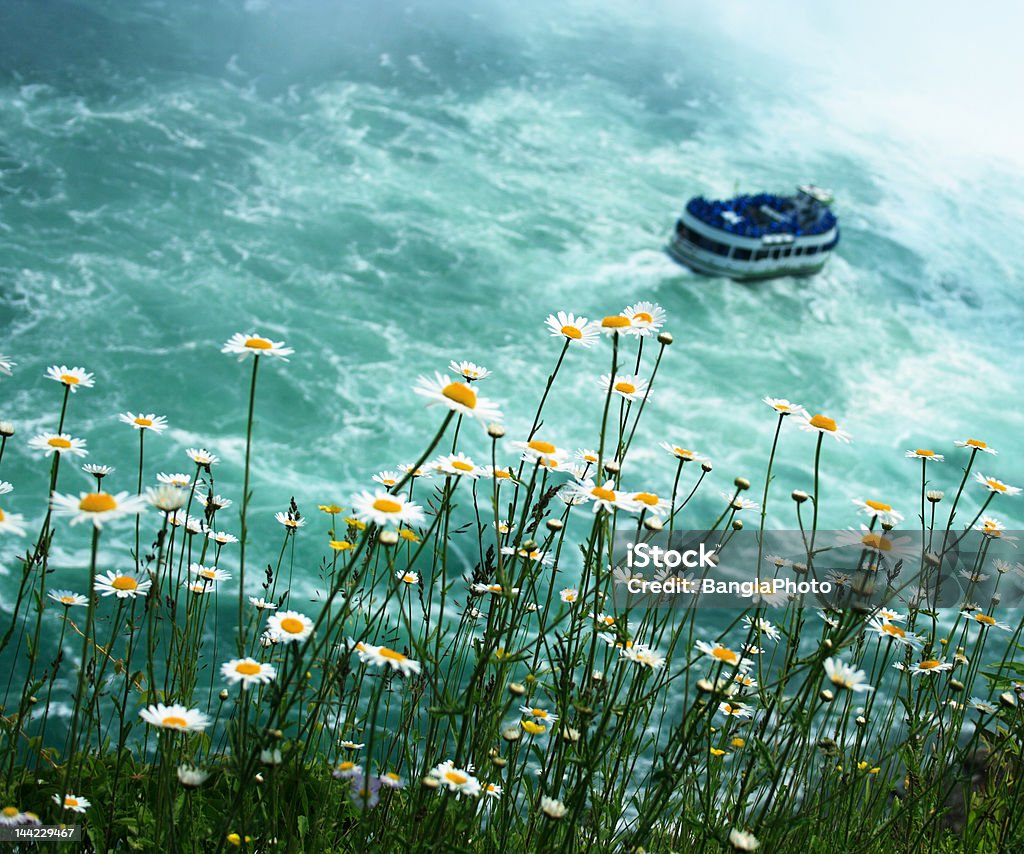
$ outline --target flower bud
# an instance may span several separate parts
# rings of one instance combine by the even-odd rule
[[[819,696],[822,701],[826,703],[831,703],[834,699],[834,693],[828,689],[824,689],[820,692]]]
[[[521,696],[525,694],[526,690],[525,686],[517,682],[511,682],[508,686],[508,692],[514,696]]]
[[[748,490],[750,487],[750,482],[747,478],[743,477],[737,477],[734,481],[734,485],[740,490]]]
[[[654,532],[660,532],[663,528],[663,524],[661,520],[654,516],[647,516],[644,521],[644,527],[648,530]]]
[[[943,500],[944,496],[944,492],[939,490],[928,490],[926,496],[928,501],[934,504],[939,502]]]
[[[397,532],[393,530],[382,530],[378,536],[378,540],[381,545],[389,547],[398,544],[399,536]]]
[[[606,472],[613,475],[618,474],[621,470],[621,466],[619,462],[614,460],[604,462],[604,467]]]
[[[713,465],[707,461],[701,463],[702,472],[709,473],[713,470]]]
[[[8,421],[0,421],[0,436],[7,438],[13,436],[15,432],[15,428],[13,423]]]
[[[560,531],[564,528],[564,523],[560,519],[556,518],[547,519],[546,526],[549,530],[555,532]]]
[[[505,436],[506,431],[503,425],[496,423],[492,423],[487,425],[487,435],[493,439],[499,439]]]
[[[801,504],[805,502],[809,499],[809,494],[802,490],[794,490],[791,495],[792,498],[796,503]]]
[[[733,519],[731,523],[732,530],[738,531],[743,529],[743,524],[742,520],[738,519]]]
[[[672,334],[666,331],[662,331],[657,337],[657,341],[664,346],[668,346],[672,344],[674,340]]]

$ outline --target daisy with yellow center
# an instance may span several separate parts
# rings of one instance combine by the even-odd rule
[[[511,468],[507,467],[487,465],[483,467],[483,477],[489,478],[500,482],[505,481],[516,482],[515,474]]]
[[[657,494],[650,492],[640,492],[631,494],[631,498],[640,510],[656,516],[663,516],[669,513],[671,509],[671,504],[667,499],[659,497]]]
[[[477,582],[470,586],[471,591],[478,595],[489,594],[503,596],[506,592],[500,584],[494,583],[489,584]],[[519,592],[519,587],[511,587],[507,593],[511,596],[516,596]]]
[[[727,666],[733,667],[737,667],[742,670],[747,669],[753,662],[743,657],[739,653],[728,648],[720,643],[710,644],[704,641],[698,640],[695,644],[697,648],[700,652],[714,661]]]
[[[969,438],[964,440],[954,442],[955,446],[961,448],[969,448],[975,452],[980,451],[992,455],[997,455],[998,451],[990,446],[984,441]]]
[[[484,475],[484,469],[476,464],[462,452],[453,454],[445,455],[438,458],[432,465],[436,470],[449,476],[464,477],[474,480]]]
[[[258,610],[277,610],[278,606],[277,604],[260,597],[250,596],[248,599],[249,603]]]
[[[164,473],[162,472],[157,474],[157,479],[160,483],[181,488],[187,488],[191,482],[191,475],[182,473]]]
[[[86,606],[88,603],[88,598],[81,594],[68,590],[53,590],[48,593],[49,598],[63,607],[68,608],[78,606]]]
[[[997,628],[1004,631],[1011,631],[1011,627],[1007,624],[996,620],[996,618],[981,612],[965,611],[961,611],[961,615],[982,628]]]
[[[559,310],[556,314],[549,315],[545,321],[552,337],[561,337],[571,345],[577,345],[581,347],[588,348],[592,346],[600,335],[600,327],[586,318]]]
[[[937,453],[931,449],[918,448],[905,451],[905,457],[912,459],[920,459],[925,461],[944,462],[944,455]]]
[[[838,532],[835,538],[835,546],[866,549],[874,554],[876,559],[893,560],[920,556],[919,543],[919,536],[916,541],[913,536],[893,536],[892,532],[884,532],[874,531],[865,525],[861,525],[859,531],[852,531]]]
[[[840,429],[832,418],[821,414],[817,414],[812,417],[808,417],[805,413],[802,417],[801,429],[806,432],[817,433],[821,435],[829,435],[841,442],[848,443],[852,440],[849,433]]]
[[[37,826],[41,823],[37,815],[33,813],[20,811],[17,807],[12,806],[8,806],[0,810],[0,826],[12,827],[29,825],[33,826]]]
[[[162,729],[174,730],[184,732],[200,732],[213,723],[206,714],[196,709],[190,709],[181,704],[165,705],[161,702],[141,710],[139,715],[147,724]]]
[[[904,517],[890,505],[882,502],[871,499],[866,500],[862,499],[853,499],[854,505],[858,507],[859,511],[871,517],[878,518],[880,522],[895,526],[902,522]]]
[[[382,527],[390,524],[403,526],[418,525],[424,522],[425,517],[421,506],[410,501],[402,493],[392,494],[386,491],[380,490],[373,493],[363,491],[352,500],[353,512],[357,520],[366,523],[373,523]]]
[[[684,463],[689,462],[705,462],[706,458],[689,449],[664,441],[659,444],[662,448]]]
[[[501,547],[501,553],[510,556],[514,555],[520,558],[527,559],[545,565],[550,565],[553,561],[553,557],[547,555],[538,548],[527,549],[523,548],[515,548],[511,546]]]
[[[351,779],[360,776],[363,770],[362,767],[355,762],[350,760],[346,760],[339,763],[332,772],[332,776],[336,779]]]
[[[148,430],[157,433],[163,432],[168,427],[165,416],[158,416],[152,413],[146,414],[140,413],[136,415],[130,411],[119,415],[120,421],[133,427],[133,429],[141,431]]]
[[[396,572],[396,577],[400,583],[408,585],[416,585],[419,581],[419,575],[414,572],[400,570]]]
[[[867,629],[882,637],[917,650],[924,644],[919,637],[884,619],[880,615],[875,615],[870,619]]]
[[[558,720],[558,716],[552,712],[540,707],[523,706],[519,708],[523,714],[539,721],[544,721],[551,723]]]
[[[663,325],[666,318],[666,313],[660,305],[647,301],[642,301],[624,308],[623,315],[630,320],[630,333],[637,336],[644,337],[657,334]]]
[[[614,480],[609,479],[602,485],[597,485],[593,480],[587,479],[581,483],[570,485],[569,491],[583,501],[592,502],[595,514],[602,510],[609,512],[620,510],[631,512],[638,510],[638,504],[627,493],[616,490]]]
[[[1022,488],[1011,486],[995,478],[988,477],[980,473],[975,473],[975,480],[986,488],[990,493],[1011,496],[1021,494]]]
[[[0,534],[9,534],[15,536],[26,536],[25,521],[23,514],[19,514],[11,513],[0,508]]]
[[[823,663],[827,676],[831,683],[836,686],[855,693],[874,691],[874,687],[868,684],[865,671],[857,669],[843,662],[837,657],[828,657]]]
[[[147,487],[145,494],[146,501],[157,510],[164,513],[171,513],[180,509],[187,504],[188,492],[183,489],[165,484],[161,484],[157,487]]]
[[[610,385],[612,393],[630,402],[643,399],[647,391],[648,381],[637,375],[622,375],[613,377],[609,374],[605,374],[600,377],[599,383],[602,390],[607,393]]]
[[[286,512],[278,511],[275,515],[275,520],[290,531],[294,531],[306,525],[305,519],[298,515],[299,514],[290,510]]]
[[[412,391],[427,398],[430,406],[439,404],[461,415],[478,419],[484,424],[501,421],[502,416],[501,411],[495,403],[487,398],[479,397],[470,384],[453,380],[448,376],[435,372],[434,379],[421,375]]]
[[[150,579],[136,576],[125,573],[116,573],[108,570],[105,574],[95,576],[95,581],[94,585],[96,592],[105,597],[113,595],[120,599],[133,598],[146,595],[153,584]]]
[[[48,457],[54,454],[85,457],[88,453],[86,449],[86,440],[73,437],[67,434],[42,433],[28,440],[28,447],[41,451]]]
[[[752,712],[749,707],[741,703],[721,702],[718,707],[718,711],[727,717],[748,718],[752,716]]]
[[[568,452],[552,443],[544,440],[534,438],[528,441],[519,441],[511,443],[511,447],[515,450],[521,452],[524,460],[529,461],[545,457],[564,461],[568,456]]]
[[[260,662],[250,657],[230,660],[221,665],[221,675],[232,685],[240,683],[244,689],[254,685],[266,685],[276,677],[276,668],[270,664]]]
[[[595,466],[599,461],[599,455],[597,451],[592,449],[581,449],[583,448],[577,450],[575,456],[584,466]]]
[[[803,406],[792,402],[787,399],[779,398],[766,397],[761,400],[778,414],[783,416],[794,415],[798,415],[806,417],[807,413]]]
[[[339,746],[346,749],[355,750],[360,750],[365,747],[365,743],[358,743],[351,740],[344,739],[339,741]]]
[[[219,462],[219,457],[204,448],[187,448],[186,455],[197,465],[209,469],[209,467]]]
[[[379,783],[387,788],[398,789],[403,789],[405,786],[405,781],[400,775],[395,772],[387,772],[379,776]]]
[[[68,792],[62,799],[58,793],[54,793],[51,798],[56,804],[64,809],[79,813],[85,813],[87,809],[91,806],[91,802],[85,798]]]
[[[276,342],[254,333],[235,333],[222,347],[221,352],[226,354],[237,355],[239,361],[250,355],[255,357],[264,356],[271,356],[288,362],[287,357],[294,353],[293,349],[285,346],[285,342]]]
[[[408,474],[415,478],[429,478],[433,475],[428,468],[424,467],[414,468],[413,464],[400,464],[396,467],[403,473]]]
[[[449,364],[448,369],[454,373],[461,376],[470,382],[484,380],[492,373],[486,368],[469,361],[460,361],[452,360]]]
[[[481,785],[479,781],[472,773],[473,769],[471,765],[465,768],[456,767],[452,760],[447,760],[434,768],[429,772],[429,776],[458,797],[478,797],[481,793]]]
[[[621,314],[605,316],[600,322],[600,332],[607,335],[624,334],[630,333],[632,326],[631,319]]]
[[[953,666],[951,662],[945,662],[935,659],[925,659],[911,666],[910,668],[912,675],[928,675],[947,671],[951,670]]]
[[[375,482],[389,489],[397,485],[405,477],[402,473],[394,471],[381,471],[370,478]]]
[[[577,589],[573,588],[567,588],[562,590],[561,590],[559,595],[562,602],[569,604],[573,604],[577,602],[579,597],[579,593]]]
[[[51,504],[53,515],[69,518],[71,526],[88,521],[99,529],[105,523],[130,515],[137,515],[145,511],[147,501],[141,496],[131,496],[126,491],[115,494],[103,492],[80,493],[78,497],[71,495],[64,495],[54,492],[51,497]]]
[[[220,546],[237,543],[238,541],[237,537],[229,533],[225,532],[209,530],[207,534],[208,539],[216,543]]]
[[[191,563],[189,569],[190,573],[207,582],[217,582],[230,580],[231,576],[228,572],[224,571],[215,566],[207,566],[196,563]]]
[[[289,643],[305,641],[312,633],[314,626],[312,619],[299,612],[290,610],[274,613],[269,617],[267,625],[268,631],[275,640],[282,643]]]
[[[10,357],[0,354],[0,373],[11,377],[13,367],[15,367],[17,363],[13,361]]]
[[[364,643],[362,649],[357,651],[361,661],[379,667],[387,666],[394,670],[401,672],[403,676],[418,675],[421,671],[421,664],[409,658],[400,652],[383,646],[376,646]]]
[[[83,367],[69,367],[64,365],[48,367],[46,374],[47,378],[63,384],[73,393],[80,388],[90,388],[94,386],[93,374],[85,371]]]
[[[628,644],[619,650],[620,658],[655,671],[665,665],[665,657],[653,649],[642,643]]]

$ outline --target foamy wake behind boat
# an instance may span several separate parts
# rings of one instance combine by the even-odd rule
[[[674,259],[700,273],[742,280],[754,280],[790,275],[811,275],[822,269],[839,239],[838,221],[831,209],[832,195],[830,191],[809,184],[799,186],[795,195],[785,196],[766,193],[738,196],[725,200],[708,200],[701,196],[690,199],[677,223],[667,251]]]

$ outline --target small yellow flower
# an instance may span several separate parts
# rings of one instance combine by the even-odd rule
[[[527,732],[533,735],[537,735],[545,732],[547,728],[545,725],[537,723],[531,720],[523,720],[521,723],[522,728]]]
[[[717,757],[721,757],[727,755],[727,751],[717,748],[712,747],[710,750],[711,755]]]
[[[325,505],[319,505],[318,509],[323,512],[332,515],[340,514],[345,509],[335,504],[327,504]]]
[[[344,520],[347,525],[361,531],[361,530],[365,530],[367,524],[353,517],[346,517]]]
[[[346,551],[352,549],[353,545],[352,543],[344,540],[331,540],[329,543],[330,548],[336,551]]]
[[[734,748],[740,749],[745,746],[745,740],[740,737],[735,737],[731,740],[730,745]]]
[[[406,528],[399,528],[398,531],[399,536],[403,539],[413,543],[420,543],[420,538],[412,529]]]
[[[240,834],[234,832],[228,834],[226,838],[230,844],[236,847],[241,847],[242,841]],[[247,835],[245,838],[245,843],[247,844],[251,842],[252,838]]]

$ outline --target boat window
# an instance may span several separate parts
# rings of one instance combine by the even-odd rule
[[[750,260],[752,253],[750,249],[742,248],[736,248],[733,252],[733,259],[744,261]]]
[[[805,255],[812,255],[818,252],[818,246],[808,246],[805,251]]]
[[[789,257],[792,253],[792,247],[786,247],[786,248],[782,250],[782,257]]]
[[[794,256],[799,256],[803,254],[804,248],[802,247],[796,247],[793,252]]]
[[[781,250],[779,249],[774,249],[771,254],[771,258],[774,260],[778,259],[780,256]]]
[[[768,258],[769,254],[768,250],[763,249],[757,251],[754,257],[754,261],[760,261]]]

